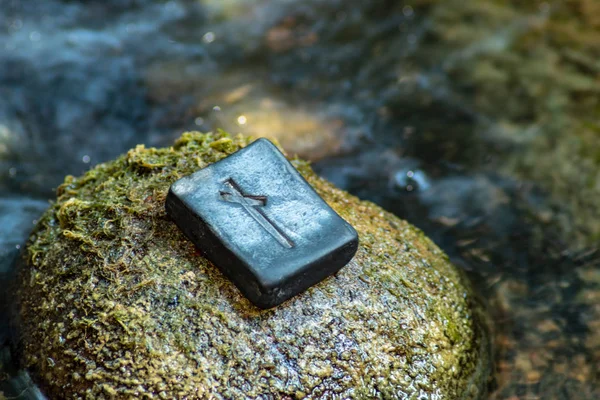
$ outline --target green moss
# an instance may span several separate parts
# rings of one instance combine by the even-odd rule
[[[57,200],[39,222],[28,244],[26,262],[20,276],[20,311],[23,322],[23,363],[32,371],[37,382],[52,396],[100,398],[135,397],[253,398],[269,394],[276,398],[378,396],[390,398],[402,393],[412,398],[476,398],[484,395],[489,371],[489,346],[484,316],[461,273],[448,262],[448,258],[419,230],[368,202],[363,202],[337,189],[314,174],[307,163],[297,159],[292,162],[326,201],[359,231],[361,245],[354,260],[335,275],[273,310],[257,310],[202,256],[167,217],[163,207],[169,184],[249,144],[249,139],[220,132],[215,134],[186,133],[169,149],[147,149],[140,145],[115,161],[99,165],[79,178],[67,177],[57,192]]]

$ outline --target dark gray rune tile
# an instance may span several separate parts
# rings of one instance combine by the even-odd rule
[[[265,308],[273,307],[298,294],[337,271],[351,260],[358,248],[358,236],[353,227],[344,220],[323,200],[277,148],[267,139],[259,139],[248,146],[225,158],[175,182],[170,188],[166,202],[167,213],[185,234],[213,264],[232,280],[243,294],[258,307]]]

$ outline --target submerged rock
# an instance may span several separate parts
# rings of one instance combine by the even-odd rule
[[[171,148],[149,149],[139,146],[112,162],[99,165],[79,178],[68,176],[58,190],[57,201],[41,219],[29,241],[19,281],[20,354],[22,363],[50,398],[110,398],[114,396],[144,398],[373,398],[472,399],[485,395],[490,363],[486,318],[462,273],[450,264],[446,255],[417,229],[371,203],[360,201],[316,176],[305,162],[295,159],[293,163],[323,198],[358,231],[361,243],[354,260],[335,275],[272,310],[260,310],[251,305],[221,273],[203,257],[165,214],[164,201],[170,183],[232,153],[250,142],[245,137],[220,134],[185,133]]]

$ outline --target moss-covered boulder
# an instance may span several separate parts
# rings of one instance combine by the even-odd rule
[[[57,200],[41,219],[29,242],[19,280],[19,314],[21,321],[21,360],[50,398],[194,398],[235,399],[349,398],[471,399],[484,395],[489,369],[489,346],[484,316],[462,274],[449,263],[447,256],[417,229],[368,202],[360,201],[319,178],[301,159],[292,162],[327,202],[359,231],[361,245],[354,260],[335,275],[272,310],[260,310],[251,305],[221,273],[203,257],[165,214],[164,203],[169,184],[249,144],[247,138],[216,134],[185,133],[171,148],[147,149],[141,145],[114,161],[99,165],[81,177],[68,177],[58,190]]]

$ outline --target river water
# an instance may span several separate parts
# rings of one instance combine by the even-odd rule
[[[169,145],[182,131],[219,129],[277,138],[289,152],[313,160],[317,171],[339,186],[363,198],[374,201],[424,230],[470,275],[479,291],[488,298],[495,331],[496,374],[490,384],[491,398],[522,399],[600,399],[600,256],[595,250],[599,231],[597,203],[600,125],[599,50],[600,9],[592,1],[514,4],[508,1],[473,1],[229,0],[136,0],[76,1],[0,0],[0,277],[6,277],[28,233],[66,174],[76,175],[141,143],[151,146]],[[6,395],[36,398],[23,374],[0,384]],[[10,353],[5,346],[0,354],[0,366],[8,362]]]

